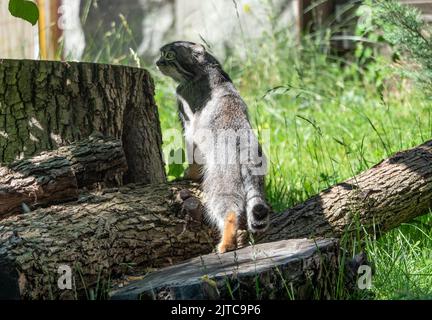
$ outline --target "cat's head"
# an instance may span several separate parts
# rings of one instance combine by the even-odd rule
[[[221,72],[226,75],[223,71],[221,65],[216,58],[209,53],[202,45],[186,41],[176,41],[165,45],[160,49],[161,55],[156,64],[162,73],[172,78],[179,83],[191,80],[214,70]]]

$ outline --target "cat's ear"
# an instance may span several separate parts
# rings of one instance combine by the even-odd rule
[[[206,51],[204,46],[200,44],[195,44],[191,47],[192,49],[192,55],[194,60],[199,63],[203,63],[205,61],[205,57]]]
[[[206,51],[204,46],[200,44],[194,44],[192,47],[193,52],[198,55],[201,55],[205,53],[205,51]]]

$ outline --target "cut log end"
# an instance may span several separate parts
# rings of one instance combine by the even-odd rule
[[[338,259],[339,252],[337,242],[332,239],[323,239],[315,241],[306,239],[293,239],[255,245],[222,254],[210,254],[194,258],[174,266],[165,268],[147,275],[143,280],[135,281],[121,287],[117,287],[111,294],[111,299],[203,299],[306,299],[311,298],[318,293],[324,297],[331,295],[327,290],[336,278],[339,272]]]

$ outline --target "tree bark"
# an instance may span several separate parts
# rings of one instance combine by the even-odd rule
[[[6,164],[25,156],[32,156],[42,151],[51,150],[88,137],[95,132],[122,140],[128,166],[128,170],[124,177],[124,182],[155,183],[166,182],[161,147],[162,139],[157,109],[154,99],[154,86],[152,78],[146,70],[130,67],[87,63],[17,60],[0,60],[0,163]]]
[[[331,298],[335,296],[337,277],[341,271],[339,257],[339,249],[336,241],[329,239],[316,240],[295,239],[255,245],[224,254],[211,254],[197,257],[185,262],[153,272],[145,276],[143,280],[133,281],[128,285],[121,284],[110,294],[111,299],[120,300],[152,299],[159,300],[236,299],[244,300],[265,299],[294,299]]]
[[[0,269],[11,270],[6,277],[0,274],[0,283],[6,279],[13,279],[20,296],[35,298],[48,297],[49,287],[52,297],[63,297],[71,292],[58,290],[55,281],[59,264],[67,264],[84,279],[87,288],[94,286],[98,278],[103,279],[119,276],[127,271],[125,266],[133,264],[135,273],[141,273],[148,268],[163,267],[202,254],[211,252],[218,239],[217,233],[204,223],[197,207],[188,198],[200,196],[197,186],[186,182],[176,182],[171,184],[149,185],[130,185],[117,189],[105,190],[99,194],[94,192],[80,197],[79,202],[39,209],[26,215],[7,218],[0,222]],[[304,202],[284,212],[272,215],[269,229],[256,240],[261,243],[287,239],[309,237],[339,237],[359,230],[361,224],[369,230],[375,225],[377,231],[384,232],[416,217],[427,213],[432,203],[432,140],[420,146],[398,153],[357,176],[324,191]],[[182,189],[190,189],[190,194],[178,191]],[[83,285],[77,282],[76,287],[78,291]]]
[[[7,166],[0,167],[0,218],[16,213],[23,213],[36,207],[78,199],[78,188],[90,187],[97,182],[108,186],[117,185],[123,174],[127,169],[126,159],[120,141],[112,139],[100,139],[93,137],[88,140],[83,140],[53,151],[44,152],[37,156],[24,160],[16,161]]]

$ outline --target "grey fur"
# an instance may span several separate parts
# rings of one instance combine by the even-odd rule
[[[199,44],[183,41],[178,41],[166,45],[161,48],[161,58],[156,62],[161,72],[178,82],[177,93],[179,104],[179,115],[183,125],[185,138],[188,150],[187,154],[191,167],[195,172],[198,165],[202,165],[203,179],[202,183],[208,220],[223,231],[226,213],[232,212],[236,214],[240,223],[246,222],[248,230],[253,232],[264,231],[268,224],[269,208],[265,202],[264,187],[264,174],[256,173],[256,169],[266,165],[266,160],[263,153],[260,157],[261,148],[249,122],[246,105],[243,100],[219,62]],[[227,143],[220,140],[224,136],[232,142]]]

